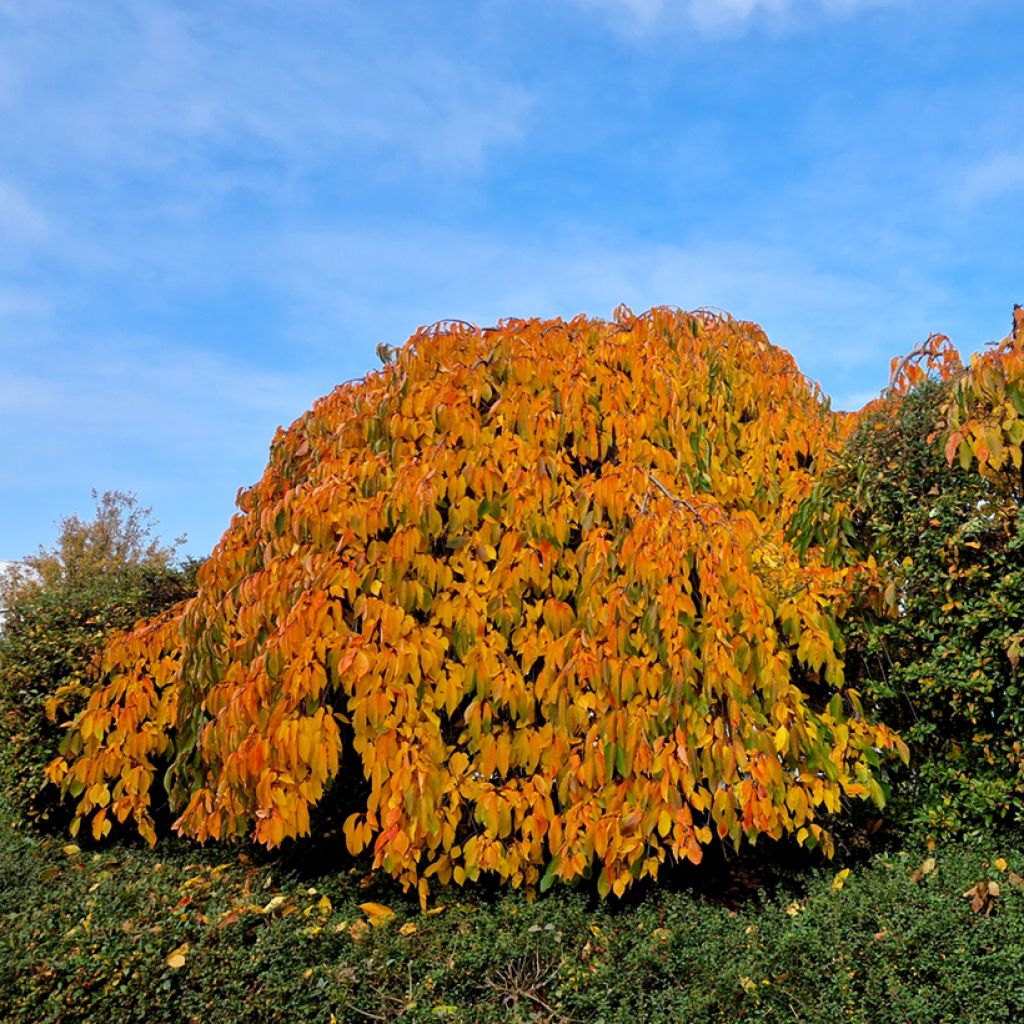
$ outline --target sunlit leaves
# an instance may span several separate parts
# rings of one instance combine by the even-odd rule
[[[420,331],[375,374],[337,389],[275,440],[264,478],[239,498],[239,512],[200,575],[198,596],[172,616],[115,640],[105,653],[104,683],[76,722],[53,777],[79,799],[79,818],[129,817],[152,836],[148,803],[155,772],[166,764],[180,830],[201,840],[250,833],[270,847],[310,831],[310,811],[330,785],[365,787],[366,799],[343,825],[345,844],[426,896],[431,883],[462,885],[486,873],[528,887],[595,872],[600,892],[618,894],[671,859],[697,861],[714,835],[734,841],[792,833],[806,845],[830,845],[825,823],[847,797],[883,798],[875,774],[879,751],[900,749],[894,734],[866,720],[854,694],[844,692],[840,618],[862,565],[834,566],[819,544],[798,550],[788,536],[793,517],[847,429],[792,361],[755,326],[715,315],[656,310],[639,318],[621,309],[615,321],[509,321],[489,331],[458,324]],[[844,523],[832,518],[821,528],[831,544]],[[338,778],[342,763],[357,764],[362,778]]]
[[[965,469],[975,462],[981,475],[1007,488],[1018,501],[1022,494],[1022,451],[1024,447],[1024,311],[1019,306],[1015,310],[1012,330],[1006,338],[973,357],[967,371],[959,377],[947,409],[945,453],[948,461],[958,459]]]

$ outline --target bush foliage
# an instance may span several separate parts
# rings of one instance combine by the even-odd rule
[[[86,819],[97,839],[130,819],[151,843],[163,764],[179,831],[202,840],[250,835],[270,848],[311,831],[310,813],[332,788],[348,810],[347,846],[426,896],[431,879],[461,884],[487,874],[527,887],[593,874],[603,895],[657,873],[666,860],[699,860],[709,842],[784,836],[830,851],[829,823],[851,797],[883,803],[896,752],[908,759],[898,724],[919,750],[901,797],[919,822],[947,830],[1016,819],[1022,790],[1017,666],[1021,648],[1020,505],[1024,432],[1024,320],[1018,310],[1010,336],[965,366],[941,335],[895,363],[888,392],[856,416],[837,414],[757,326],[713,315],[656,310],[638,318],[622,310],[613,321],[509,321],[487,331],[456,323],[420,331],[367,379],[342,386],[276,438],[264,479],[240,497],[240,510],[199,577],[198,595],[106,645],[99,681],[47,773],[78,801],[73,829]]]
[[[58,704],[62,720],[82,709],[93,686],[92,664],[109,633],[125,630],[187,597],[194,589],[195,564],[172,566],[173,548],[163,547],[150,538],[149,510],[140,508],[134,496],[114,491],[98,496],[96,518],[89,522],[73,516],[63,520],[56,545],[27,558],[18,572],[4,581],[2,600],[7,609],[0,637],[0,788],[21,817],[39,822],[55,814],[58,793],[45,787],[44,767],[56,756],[64,731],[51,719],[46,706]]]
[[[838,498],[851,505],[860,542],[878,558],[889,578],[894,613],[880,616],[868,609],[848,620],[847,674],[883,720],[900,731],[914,752],[911,766],[898,774],[896,817],[932,831],[958,831],[1024,822],[1024,679],[1019,665],[1024,636],[1024,545],[1018,499],[990,475],[980,476],[973,466],[948,463],[933,435],[944,411],[955,399],[956,383],[926,380],[905,396],[871,410],[861,418],[833,479]]]

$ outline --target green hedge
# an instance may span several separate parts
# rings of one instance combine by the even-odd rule
[[[847,678],[862,694],[873,714],[902,733],[911,748],[910,768],[896,773],[889,817],[902,827],[909,825],[937,835],[1020,827],[1024,822],[1024,664],[1019,664],[1024,641],[1024,533],[1017,504],[971,470],[947,464],[935,434],[949,385],[927,381],[901,400],[864,417],[848,443],[843,463],[827,482],[831,500],[847,501],[853,507],[856,536],[852,542],[875,554],[891,575],[894,614],[879,616],[871,606],[846,620]]]
[[[610,906],[583,890],[556,889],[531,904],[518,894],[444,893],[434,914],[422,915],[414,899],[355,870],[319,878],[299,875],[283,859],[259,863],[253,850],[197,849],[171,840],[154,851],[124,844],[97,853],[9,827],[6,813],[0,828],[0,1019],[29,1022],[265,1022],[444,1021],[729,1022],[821,1022],[995,1024],[1024,1016],[1024,888],[1024,849],[956,845],[936,851],[930,872],[925,852],[887,854],[852,869],[841,890],[835,887],[838,868],[818,869],[767,894],[718,903],[673,884],[650,890],[633,904]],[[999,892],[976,911],[963,893],[991,880]],[[370,926],[360,903],[378,902],[395,913],[379,927]]]

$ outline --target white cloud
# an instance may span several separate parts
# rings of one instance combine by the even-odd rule
[[[0,179],[0,236],[8,244],[40,241],[47,233],[48,225],[45,217],[30,201],[23,192],[9,182]]]
[[[955,185],[956,196],[963,205],[970,206],[998,198],[1006,194],[1024,189],[1024,151],[1013,151],[994,154],[968,167]]]
[[[797,16],[805,10],[821,9],[830,14],[846,14],[862,8],[895,5],[907,0],[572,0],[577,6],[606,12],[620,30],[632,35],[641,35],[664,24],[687,24],[709,34],[740,28],[756,16]]]
[[[784,10],[791,6],[790,0],[689,0],[687,5],[690,16],[699,28],[713,30],[741,23],[758,12],[775,13]]]
[[[202,176],[201,187],[234,185],[219,169],[234,149],[246,155],[246,186],[267,172],[267,161],[293,169],[359,159],[352,146],[368,147],[393,160],[474,173],[491,150],[514,142],[522,136],[531,112],[532,96],[519,81],[504,80],[466,54],[457,59],[439,56],[425,41],[393,40],[370,20],[360,21],[357,7],[313,5],[307,11],[261,19],[239,18],[234,4],[182,6],[125,2],[83,6],[75,0],[35,0],[30,4],[8,4],[6,32],[0,38],[0,109],[5,123],[5,147],[23,164],[31,161],[50,172],[73,161],[82,170],[94,169],[124,177],[138,171]]]

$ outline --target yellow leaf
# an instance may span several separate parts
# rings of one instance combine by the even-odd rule
[[[412,922],[408,922],[400,927],[399,932],[401,935],[406,936],[416,933],[418,929],[417,925]]]
[[[274,896],[266,905],[261,908],[260,912],[264,914],[271,913],[283,905],[286,901],[286,896],[278,894]]]
[[[774,741],[775,750],[779,752],[784,752],[788,745],[789,739],[789,732],[785,725],[779,727],[775,734]]]
[[[1006,860],[1002,857],[998,857],[994,862],[994,867],[1000,872],[1006,871],[1008,865]]]
[[[187,943],[178,947],[167,956],[166,961],[167,965],[173,969],[177,970],[184,966],[190,947]]]
[[[850,869],[846,868],[837,873],[832,884],[832,889],[835,891],[841,891],[850,873]]]
[[[381,904],[373,902],[367,902],[359,905],[359,909],[363,911],[372,926],[379,927],[388,923],[395,915],[391,909]]]

